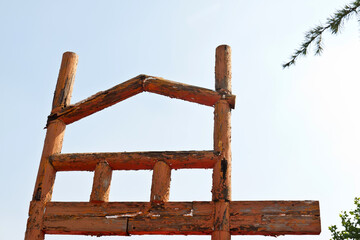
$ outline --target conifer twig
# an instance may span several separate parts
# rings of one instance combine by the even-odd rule
[[[315,55],[319,55],[323,52],[322,39],[322,35],[327,29],[333,34],[338,34],[345,20],[347,20],[353,15],[358,13],[358,9],[360,6],[360,0],[356,0],[356,1],[344,6],[345,7],[335,12],[334,15],[328,18],[325,26],[319,25],[305,33],[305,39],[299,48],[295,50],[294,54],[290,58],[290,60],[282,65],[283,69],[294,65],[298,57],[307,55],[310,45],[315,42]]]

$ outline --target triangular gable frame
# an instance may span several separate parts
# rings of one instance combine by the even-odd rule
[[[234,109],[236,96],[231,94],[225,90],[218,92],[208,89],[171,81],[161,78],[142,74],[115,86],[107,90],[99,92],[92,96],[75,104],[56,109],[58,111],[52,111],[52,114],[48,118],[48,122],[58,119],[62,121],[66,124],[70,124],[92,114],[143,92],[148,92],[183,100],[208,106],[214,106],[220,99],[224,99],[229,103],[230,107]]]

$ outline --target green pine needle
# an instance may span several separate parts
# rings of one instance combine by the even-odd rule
[[[348,21],[353,14],[358,15],[358,9],[360,6],[360,0],[356,0],[350,4],[344,6],[344,8],[335,12],[334,15],[327,19],[325,26],[319,25],[305,33],[305,41],[301,44],[300,48],[295,50],[294,54],[290,58],[290,60],[282,65],[283,69],[289,67],[296,64],[297,59],[301,56],[306,56],[309,48],[312,43],[315,43],[315,50],[314,54],[319,56],[323,52],[322,35],[326,30],[330,30],[331,34],[335,34],[335,35],[339,33],[343,25],[344,21]],[[359,20],[360,23],[360,17]]]

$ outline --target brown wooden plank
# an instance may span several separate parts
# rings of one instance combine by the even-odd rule
[[[73,105],[71,105],[57,112],[51,114],[48,118],[48,122],[53,120],[58,119],[62,120],[65,124],[69,124],[99,111],[103,109],[111,106],[126,99],[135,95],[143,91],[142,84],[143,79],[145,75],[139,75],[127,81],[117,85],[105,91],[101,91],[90,97]]]
[[[99,203],[77,202],[50,202],[46,208],[43,229],[45,233],[54,234],[71,234],[102,235],[124,235],[131,234],[135,235],[152,234],[196,234],[194,235],[210,234],[212,227],[212,214],[213,204],[210,202],[170,202],[158,205],[154,205],[148,202],[146,203],[111,202]]]
[[[220,94],[218,92],[208,89],[194,86],[176,82],[157,77],[148,76],[144,81],[144,91],[155,93],[173,98],[181,99],[187,101],[209,106],[214,106],[216,102],[222,99],[226,99],[229,103],[234,109],[235,103],[235,96],[233,95],[224,93]]]
[[[27,228],[25,235],[26,240],[44,240],[44,234],[41,229],[45,204],[51,200],[53,188],[56,172],[51,164],[50,164],[48,159],[50,155],[61,152],[64,134],[66,126],[62,121],[56,120],[49,124],[46,134],[41,158],[36,181],[32,201],[30,204],[29,219],[28,217]],[[78,61],[78,57],[75,53],[69,52],[63,53],[63,55],[57,83],[53,99],[53,103],[52,107],[53,111],[63,108],[70,103],[71,95]]]
[[[49,157],[51,163],[57,171],[94,171],[96,165],[99,161],[106,160],[113,170],[152,170],[157,161],[164,161],[169,165],[171,169],[194,168],[213,168],[214,164],[219,158],[218,153],[213,151],[165,151],[163,152],[133,152],[111,153],[84,153],[56,154]]]
[[[320,234],[321,231],[319,203],[318,201],[237,201],[230,203],[230,228],[231,234],[238,235],[269,235],[274,236],[287,234],[296,235],[311,235]]]

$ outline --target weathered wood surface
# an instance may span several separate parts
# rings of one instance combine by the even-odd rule
[[[59,73],[57,83],[53,97],[52,112],[54,112],[62,108],[66,107],[70,104],[73,88],[76,72],[78,60],[77,54],[70,52],[64,52]]]
[[[52,113],[48,118],[48,122],[58,118],[66,124],[69,124],[99,111],[103,109],[113,105],[137,94],[143,92],[142,85],[143,77],[140,75],[125,82],[115,86],[105,91],[101,91],[90,97],[73,105],[71,105],[57,112]]]
[[[218,100],[223,99],[228,102],[233,109],[235,105],[235,96],[224,92],[219,93],[215,91],[208,89],[171,81],[156,77],[144,75],[140,75],[105,91],[100,92],[84,100],[52,113],[48,118],[48,122],[57,119],[61,120],[66,124],[70,124],[74,122],[108,107],[144,91],[160,94],[166,96],[209,106],[214,106]]]
[[[217,92],[226,92],[231,94],[232,89],[231,82],[232,73],[231,72],[231,50],[230,46],[226,45],[221,45],[216,48],[215,65],[215,88]]]
[[[154,166],[153,170],[152,181],[151,192],[150,201],[154,203],[158,203],[167,202],[169,199],[170,190],[171,174],[171,169],[168,164],[163,161],[157,161]]]
[[[100,203],[78,202],[48,202],[45,212],[44,225],[43,229],[45,233],[62,234],[107,235],[133,235],[156,234],[193,235],[208,235],[212,234],[218,236],[243,235],[270,235],[274,236],[286,234],[296,235],[305,234],[320,234],[319,202],[315,201],[236,201],[229,202],[230,218],[230,231],[223,230],[213,231],[214,221],[214,202],[168,202],[158,205],[154,205],[149,202],[110,202]]]
[[[251,201],[236,201],[230,203],[230,228],[231,234],[242,235],[272,235],[272,236],[289,234],[296,235],[311,235],[320,234],[321,230],[320,218],[319,201],[259,201],[255,202]]]
[[[231,116],[230,109],[227,102],[221,100],[215,105],[214,118],[214,151],[221,153],[221,157],[214,166],[213,175],[212,201],[217,201],[223,199],[229,201],[231,200],[231,122]]]
[[[45,213],[44,232],[50,234],[74,234],[97,235],[131,235],[156,234],[199,235],[210,234],[212,227],[212,202],[170,202],[158,205],[154,205],[149,202],[111,202],[98,204],[94,203],[74,202],[53,202],[48,204]],[[76,224],[78,220],[81,224]]]
[[[197,103],[208,106],[213,106],[217,101],[221,99],[225,99],[234,109],[235,103],[235,96],[230,94],[219,94],[218,92],[208,89],[194,86],[176,82],[163,79],[158,77],[154,77],[148,76],[144,81],[143,85],[144,87],[144,91],[158,94],[170,97],[192,102]]]
[[[215,219],[217,219],[214,223],[214,231],[212,235],[212,240],[230,240],[229,227],[230,222],[229,217],[228,206],[226,202],[231,201],[231,112],[231,108],[228,102],[222,99],[215,103],[214,116],[214,151],[221,152],[221,157],[214,166],[213,173],[212,200],[216,202],[215,209]],[[224,93],[231,94],[231,50],[229,46],[225,45],[221,45],[216,48],[215,61],[215,89],[220,94]]]
[[[107,161],[110,166],[113,170],[152,170],[157,161],[163,161],[168,164],[171,169],[194,168],[212,168],[219,158],[220,157],[218,152],[210,151],[166,151],[162,152],[132,152],[110,153],[81,153],[61,154],[57,154],[50,156],[50,162],[56,171],[94,171],[97,163],[103,160]]]
[[[32,201],[30,204],[29,216],[25,236],[25,240],[40,240],[44,239],[44,234],[41,230],[41,226],[43,219],[43,214],[46,203],[50,201],[51,199],[56,172],[52,165],[49,162],[49,156],[60,153],[62,148],[63,139],[66,125],[61,120],[56,120],[49,123],[45,139],[41,158],[33,195]],[[78,60],[78,56],[74,53],[70,52],[65,52],[63,56],[56,88],[53,99],[53,104],[52,106],[53,110],[60,109],[69,104],[73,87],[74,79]]]
[[[214,202],[214,230],[217,231],[228,231],[230,230],[229,225],[230,210],[229,209],[229,202],[228,202],[224,200],[219,200],[221,201]]]
[[[100,161],[96,166],[94,173],[92,192],[90,197],[90,201],[93,202],[107,202],[109,199],[110,187],[112,175],[112,170],[111,168],[106,161]]]

